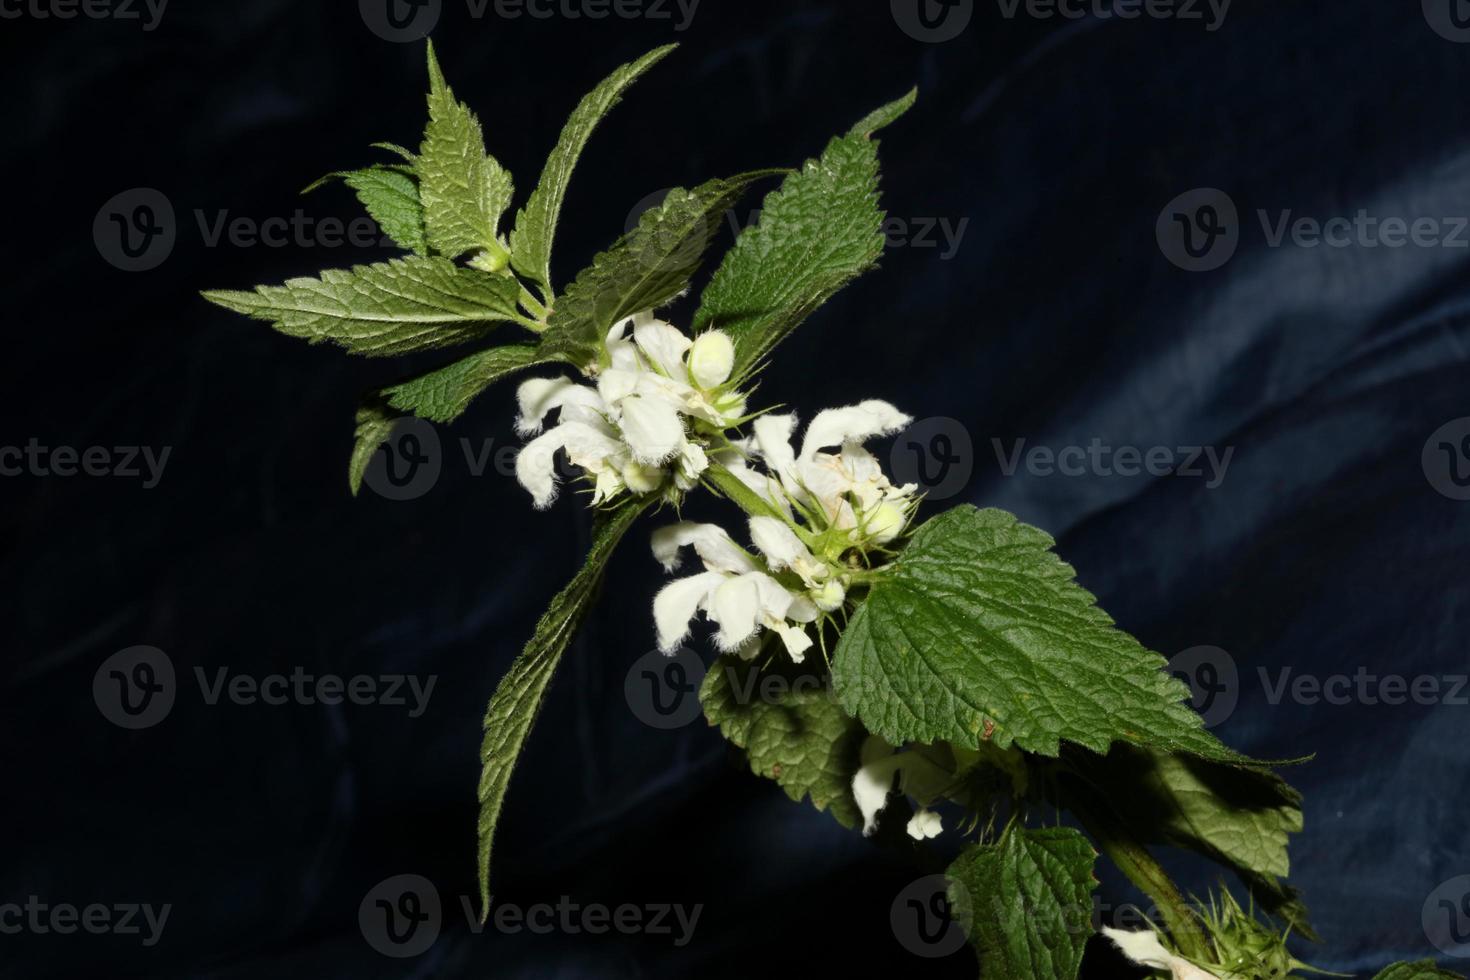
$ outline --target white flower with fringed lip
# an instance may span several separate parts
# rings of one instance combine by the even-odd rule
[[[551,505],[557,494],[555,455],[560,449],[594,480],[594,506],[626,490],[639,494],[655,492],[670,479],[680,491],[692,488],[709,463],[703,445],[690,438],[688,420],[700,420],[717,429],[729,428],[744,411],[744,399],[721,391],[733,368],[733,345],[726,334],[711,330],[692,341],[674,326],[645,311],[615,325],[605,340],[610,364],[598,373],[595,386],[579,384],[567,378],[528,380],[517,389],[520,412],[516,428],[524,437],[538,434],[551,411],[559,413],[556,426],[527,443],[516,458],[516,475],[540,509]]]
[[[689,634],[691,622],[701,611],[719,627],[715,637],[719,649],[751,659],[759,649],[762,629],[777,633],[793,661],[801,662],[813,642],[805,627],[819,618],[820,612],[810,598],[786,588],[769,573],[768,568],[734,542],[718,525],[681,522],[653,532],[652,552],[668,572],[679,568],[681,548],[692,547],[705,566],[705,571],[674,580],[659,591],[654,601],[654,616],[660,651],[672,654]]]
[[[864,445],[870,439],[897,433],[909,425],[913,419],[883,400],[867,400],[856,405],[821,411],[808,426],[798,455],[791,446],[798,419],[793,414],[763,415],[753,421],[751,437],[738,446],[761,462],[768,472],[759,472],[739,460],[726,464],[739,479],[787,516],[793,501],[817,515],[827,526],[852,531],[863,543],[886,544],[902,533],[912,512],[916,485],[894,486],[885,475],[877,459]],[[822,450],[838,447],[835,453]]]

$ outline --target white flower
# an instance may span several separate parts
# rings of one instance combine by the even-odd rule
[[[1134,963],[1157,970],[1168,972],[1174,980],[1221,980],[1217,976],[1170,952],[1163,946],[1156,933],[1152,930],[1126,931],[1103,926],[1101,931]]]
[[[864,543],[887,544],[903,532],[912,511],[915,485],[896,487],[885,476],[877,459],[862,445],[866,440],[899,432],[913,420],[886,402],[871,399],[849,407],[821,411],[807,428],[799,457],[791,448],[796,422],[795,415],[764,415],[752,422],[752,436],[743,446],[780,480],[781,494],[768,482],[763,484],[738,472],[740,478],[773,504],[782,495],[819,511],[829,527],[852,530]],[[840,447],[836,453],[821,451],[832,446]]]
[[[703,447],[689,437],[690,419],[699,419],[718,429],[728,428],[744,409],[744,399],[736,393],[715,394],[704,381],[716,377],[729,338],[715,330],[700,336],[700,348],[676,328],[646,312],[624,320],[608,333],[606,344],[611,364],[599,373],[595,386],[581,385],[565,378],[527,380],[517,389],[520,412],[516,430],[526,437],[539,433],[549,413],[558,412],[558,425],[525,445],[516,462],[517,479],[531,492],[537,508],[548,507],[556,495],[555,453],[561,449],[594,480],[594,506],[626,490],[639,494],[655,492],[671,477],[678,490],[690,490],[710,463]],[[685,357],[701,357],[700,365],[685,365]]]
[[[910,837],[921,840],[937,836],[942,830],[940,815],[926,807],[941,797],[953,781],[953,774],[914,750],[898,753],[880,736],[872,735],[865,741],[860,754],[860,767],[853,777],[852,793],[864,819],[863,834],[868,837],[876,830],[879,815],[885,807],[897,774],[899,792],[914,798],[919,805],[906,825]]]
[[[672,581],[654,599],[654,616],[660,650],[671,654],[688,636],[691,620],[702,610],[719,628],[715,639],[721,650],[751,657],[759,648],[759,632],[766,628],[779,635],[793,661],[800,662],[813,643],[804,626],[818,618],[819,612],[810,600],[783,587],[717,525],[683,522],[653,532],[652,553],[669,572],[678,568],[680,548],[692,546],[706,568],[704,572]]]

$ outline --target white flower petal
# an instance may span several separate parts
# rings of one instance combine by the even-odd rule
[[[758,516],[750,519],[749,528],[752,542],[765,556],[769,567],[775,571],[796,567],[803,562],[809,565],[815,564],[815,560],[810,551],[784,522],[768,516]]]
[[[937,837],[942,831],[941,816],[933,810],[919,808],[907,823],[907,832],[909,836],[917,840],[922,840]]]
[[[713,591],[708,608],[708,615],[720,626],[715,638],[721,650],[727,652],[734,651],[755,634],[759,626],[761,607],[759,591],[755,578],[756,573],[726,579]]]
[[[555,464],[555,453],[564,447],[573,462],[585,467],[594,466],[604,458],[620,450],[619,444],[605,433],[585,423],[569,422],[561,424],[526,444],[516,458],[516,476],[521,485],[532,494],[534,505],[539,509],[545,509],[554,501],[557,491]]]
[[[888,403],[880,400],[868,400],[853,406],[821,411],[812,421],[805,434],[801,454],[803,458],[809,458],[820,449],[832,446],[841,446],[848,442],[861,443],[871,438],[896,433],[906,427],[913,420]]]
[[[685,377],[684,356],[692,344],[691,340],[675,327],[666,322],[654,319],[650,316],[645,322],[635,322],[634,339],[647,358],[666,377],[682,381]]]
[[[1175,980],[1220,980],[1215,975],[1196,966],[1183,958],[1173,955],[1163,945],[1153,930],[1127,931],[1104,926],[1101,930],[1133,963],[1154,969],[1170,971]]]
[[[675,407],[662,400],[642,395],[629,395],[619,403],[620,410],[619,427],[635,459],[646,464],[660,464],[677,454],[685,440],[685,430]]]
[[[546,415],[556,406],[554,400],[565,388],[577,386],[575,382],[565,377],[528,379],[517,388],[519,415],[515,423],[517,434],[528,437],[540,432]]]
[[[853,796],[864,818],[863,834],[869,837],[876,829],[879,815],[886,805],[889,794],[893,786],[895,772],[899,769],[900,758],[894,754],[865,762],[854,775],[852,786]],[[869,755],[865,745],[864,756]]]
[[[772,625],[772,630],[779,635],[792,661],[799,664],[803,662],[805,653],[814,643],[805,630],[785,623],[777,623]]]
[[[672,581],[658,592],[654,601],[653,609],[659,649],[666,654],[674,652],[689,634],[691,621],[700,609],[707,606],[711,592],[727,579],[718,572],[705,572]]]
[[[768,415],[759,416],[751,425],[754,451],[760,455],[771,472],[779,476],[784,476],[792,470],[795,462],[791,441],[797,420],[794,414]]]
[[[640,376],[638,371],[613,367],[605,370],[597,377],[598,392],[603,400],[610,406],[615,406],[623,399],[629,396],[636,390]]]
[[[723,528],[717,525],[691,522],[680,522],[654,530],[652,537],[652,549],[655,557],[667,571],[677,570],[680,563],[678,549],[692,546],[705,564],[708,570],[736,574],[754,571],[757,567],[751,557],[740,548]]]

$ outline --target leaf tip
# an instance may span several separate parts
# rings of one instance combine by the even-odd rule
[[[917,87],[913,87],[904,95],[898,99],[879,107],[855,124],[849,132],[849,135],[869,138],[875,133],[891,124],[904,115],[916,103],[918,92]]]

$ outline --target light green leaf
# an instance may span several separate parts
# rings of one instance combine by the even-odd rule
[[[869,138],[872,132],[897,118],[914,102],[912,93],[869,115],[844,136],[832,139],[820,159],[809,161],[764,200],[759,223],[743,232],[726,256],[703,294],[693,321],[695,333],[715,327],[729,333],[736,346],[735,379],[742,379],[758,368],[774,347],[843,286],[875,265],[884,248],[883,211],[878,207],[878,145]]]
[[[602,349],[607,331],[618,321],[634,313],[663,306],[684,290],[720,226],[720,218],[751,183],[773,173],[766,171],[709,181],[691,191],[675,188],[660,205],[645,212],[636,228],[595,259],[576,279],[557,302],[541,340],[544,348],[582,367],[592,361]]]
[[[570,179],[578,159],[593,131],[603,117],[619,100],[627,88],[650,68],[674,50],[678,45],[669,45],[655,49],[639,59],[618,68],[581,101],[564,126],[556,146],[548,157],[536,188],[519,214],[511,238],[511,263],[516,271],[539,286],[544,300],[551,297],[550,259],[555,231]]]
[[[428,52],[431,89],[428,99],[430,117],[416,165],[424,209],[428,241],[434,250],[452,258],[477,250],[502,251],[497,234],[499,219],[510,203],[513,192],[511,175],[486,153],[481,126],[475,115],[463,104],[458,102],[444,79],[431,43]]]
[[[1086,838],[1072,828],[1027,829],[1012,825],[995,845],[969,847],[945,872],[951,880],[951,908],[968,911],[971,917],[970,940],[979,955],[982,976],[989,980],[1073,980],[1077,975],[1087,940],[1091,934],[1091,893],[1097,884],[1092,872],[1096,855]]]
[[[520,319],[516,307],[519,288],[511,279],[462,268],[443,258],[411,257],[347,270],[327,270],[317,278],[295,278],[280,286],[260,286],[254,292],[212,291],[202,294],[206,299],[228,309],[271,323],[279,332],[315,343],[329,340],[363,356],[385,356],[445,347],[470,341],[485,334],[495,323]]]
[[[553,359],[542,354],[537,347],[528,345],[510,345],[492,348],[473,354],[445,367],[386,389],[382,393],[392,407],[435,422],[448,423],[458,418],[478,395],[495,382],[525,368],[539,364],[551,363]]]
[[[833,664],[834,686],[845,708],[892,743],[947,741],[973,749],[985,740],[1054,758],[1063,739],[1104,754],[1113,742],[1128,742],[1238,764],[1251,763],[1216,740],[1186,703],[1188,688],[1162,670],[1166,661],[1117,628],[1089,594],[1074,582],[1074,571],[1052,552],[1053,539],[1000,510],[979,510],[965,504],[924,523],[851,620],[838,645]]]
[[[641,513],[655,501],[655,495],[629,499],[612,511],[601,513],[593,534],[593,541],[584,566],[564,590],[555,597],[537,625],[533,637],[501,681],[489,703],[484,719],[484,737],[480,754],[482,770],[478,794],[480,806],[478,825],[479,878],[482,920],[489,910],[489,876],[494,834],[514,765],[534,722],[559,660],[589,611],[608,562],[619,541]]]
[[[399,246],[421,255],[427,254],[428,248],[424,224],[424,217],[417,184],[411,176],[391,167],[372,167],[363,169],[329,174],[306,189],[303,193],[310,192],[331,179],[339,178],[356,192],[357,197],[384,232]]]
[[[391,412],[378,399],[368,398],[359,408],[356,414],[355,442],[349,464],[349,484],[353,496],[358,495],[366,471],[375,453],[390,437],[396,423],[401,416]]]
[[[722,655],[706,675],[699,695],[707,719],[733,744],[746,751],[752,772],[774,780],[796,802],[807,796],[818,810],[828,810],[845,828],[859,827],[863,817],[852,795],[852,780],[860,765],[859,755],[865,734],[860,725],[842,710],[823,678],[783,659],[766,671],[737,657]]]
[[[1445,980],[1465,980],[1461,975],[1440,968],[1430,959],[1414,962],[1403,962],[1392,965],[1375,976],[1374,980]]]

